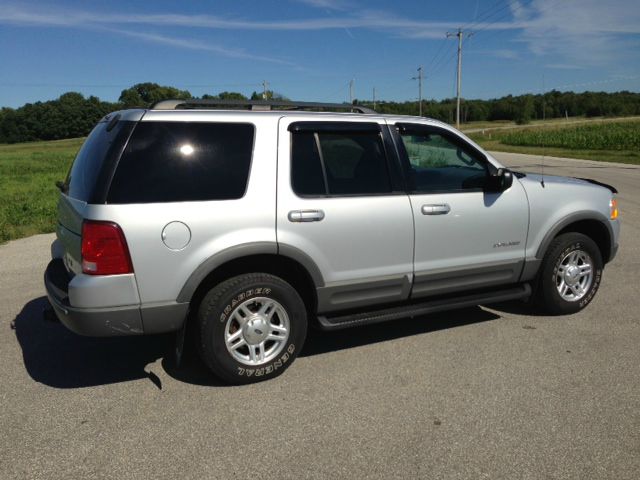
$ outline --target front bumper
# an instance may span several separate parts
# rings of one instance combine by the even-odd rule
[[[112,336],[135,335],[143,334],[143,324],[139,306],[132,306],[97,308],[78,308],[70,305],[68,296],[69,276],[62,260],[57,257],[49,263],[44,275],[44,282],[48,298],[59,320],[68,328],[77,334],[89,336]]]

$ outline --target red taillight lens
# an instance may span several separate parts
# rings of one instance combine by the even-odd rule
[[[85,220],[82,227],[82,267],[83,273],[93,275],[105,275],[133,273],[132,264],[124,235],[120,227],[116,223]]]

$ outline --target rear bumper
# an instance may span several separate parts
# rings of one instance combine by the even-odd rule
[[[81,308],[70,306],[68,294],[69,286],[69,280],[67,272],[62,260],[58,258],[51,261],[47,267],[44,276],[44,282],[48,298],[59,320],[68,328],[77,334],[89,336],[109,336],[138,335],[143,333],[143,325],[139,305],[132,306],[97,308]]]

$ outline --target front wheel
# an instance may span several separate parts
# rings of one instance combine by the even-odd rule
[[[602,257],[599,249],[592,239],[580,233],[567,233],[559,236],[553,240],[543,260],[538,286],[537,303],[540,308],[547,313],[554,315],[568,314],[578,312],[591,302],[599,287],[603,269]]]
[[[204,362],[218,377],[232,384],[245,384],[273,378],[281,374],[293,361],[301,349],[306,336],[307,322],[305,305],[295,289],[279,277],[263,273],[241,275],[227,280],[210,290],[203,300],[198,311],[199,337],[198,341],[200,354]]]

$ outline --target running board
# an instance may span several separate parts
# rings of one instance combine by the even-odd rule
[[[463,308],[483,304],[496,303],[511,300],[530,298],[531,292],[531,286],[527,283],[506,289],[460,296],[446,299],[434,299],[424,302],[405,305],[366,312],[360,312],[346,315],[330,316],[317,316],[320,326],[324,330],[337,330],[359,325],[370,324],[411,317],[448,310]]]

